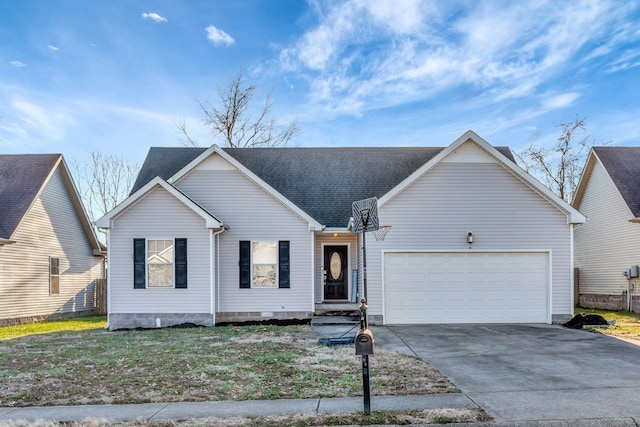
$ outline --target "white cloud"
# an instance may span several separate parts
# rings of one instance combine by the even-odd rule
[[[580,97],[580,93],[576,92],[569,92],[561,94],[551,96],[542,100],[542,105],[544,109],[558,109],[565,108],[573,104],[574,101]]]
[[[550,0],[535,2],[480,2],[443,2],[436,5],[432,2],[415,0],[393,1],[350,0],[334,3],[322,10],[318,7],[318,24],[280,52],[281,68],[309,80],[312,90],[311,101],[326,105],[326,110],[358,115],[364,111],[394,106],[413,101],[428,100],[453,89],[461,90],[472,96],[480,96],[488,93],[495,102],[526,97],[537,97],[538,89],[576,62],[576,55],[589,43],[596,43],[614,27],[627,18],[612,1],[583,0],[577,3],[563,3]],[[578,95],[563,94],[545,101],[552,109],[573,102]],[[627,61],[619,66],[635,66],[637,61]]]
[[[59,51],[59,48],[53,45],[50,44],[47,46],[49,50],[54,51]]]
[[[21,133],[28,135],[32,138],[40,138],[45,134],[48,141],[59,141],[63,140],[66,134],[65,129],[73,120],[70,114],[61,106],[38,104],[31,101],[20,98],[16,98],[11,101],[11,114],[14,118],[13,128],[21,129]]]
[[[234,44],[235,40],[228,34],[222,30],[217,28],[211,24],[210,26],[206,27],[205,30],[207,34],[207,39],[211,41],[215,44],[223,44],[228,46]]]
[[[18,68],[27,67],[27,64],[21,61],[16,60],[8,62],[11,64],[9,65],[11,65]]]
[[[147,12],[142,14],[143,19],[149,19],[154,21],[155,22],[159,23],[163,22],[167,22],[167,19],[154,12]]]

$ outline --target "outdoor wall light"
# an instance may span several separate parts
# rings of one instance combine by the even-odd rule
[[[474,240],[473,232],[469,231],[467,233],[467,242],[468,244],[472,244]]]

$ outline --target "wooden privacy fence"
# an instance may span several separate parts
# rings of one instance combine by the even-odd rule
[[[95,296],[94,313],[97,315],[107,315],[107,279],[96,279],[95,282],[94,292]]]

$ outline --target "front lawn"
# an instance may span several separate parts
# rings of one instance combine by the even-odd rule
[[[640,313],[635,313],[623,310],[619,311],[585,308],[576,308],[575,313],[597,314],[603,317],[608,321],[615,320],[615,324],[606,328],[594,328],[597,332],[621,338],[640,340]]]
[[[308,325],[290,326],[251,326],[107,332],[99,320],[90,330],[50,332],[50,326],[42,325],[43,333],[0,340],[0,406],[64,405],[122,403],[335,397],[361,396],[361,358],[355,355],[353,346],[330,347],[318,344],[318,336]],[[447,379],[420,360],[377,347],[375,354],[370,357],[372,393],[376,395],[442,393],[458,391]],[[0,328],[0,336],[9,337],[8,329]]]

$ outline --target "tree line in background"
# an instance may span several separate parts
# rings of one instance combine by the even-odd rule
[[[260,107],[255,109],[256,85],[246,83],[241,69],[235,76],[230,77],[225,86],[218,88],[215,106],[198,102],[204,116],[202,123],[209,131],[215,140],[221,140],[223,146],[247,148],[284,146],[300,132],[297,119],[282,127],[271,117],[272,105],[271,95],[267,95]],[[557,125],[560,133],[554,146],[546,147],[538,143],[539,133],[532,134],[529,145],[515,154],[522,167],[542,182],[563,200],[570,202],[577,187],[588,152],[594,141],[586,126],[586,119],[576,116],[575,120]],[[114,208],[128,196],[139,171],[139,166],[124,157],[92,151],[90,161],[81,165],[76,161],[74,165],[80,194],[91,220],[96,220]],[[186,146],[200,146],[199,142],[189,135],[184,118],[176,123],[181,142]]]

